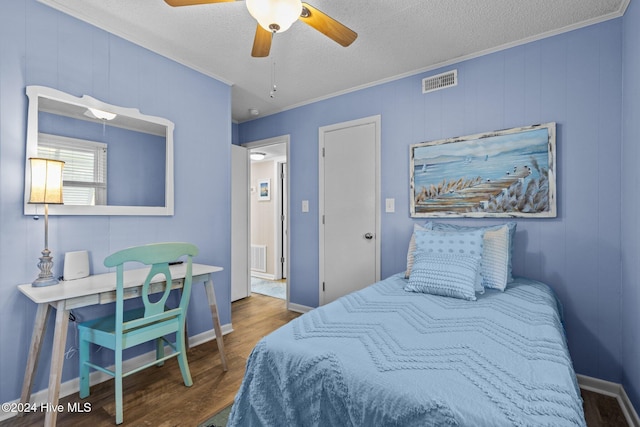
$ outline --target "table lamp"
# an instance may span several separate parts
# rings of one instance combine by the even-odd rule
[[[35,287],[40,287],[58,284],[58,280],[54,278],[51,270],[53,266],[51,254],[48,248],[48,204],[63,204],[62,183],[62,174],[64,163],[63,161],[41,158],[29,158],[31,171],[31,175],[30,196],[29,203],[40,204],[44,204],[45,220],[45,247],[40,258],[38,265],[40,272],[37,279],[31,285]]]

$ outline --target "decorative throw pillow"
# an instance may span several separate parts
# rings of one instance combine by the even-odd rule
[[[483,238],[484,230],[478,230],[455,232],[448,232],[425,229],[414,232],[416,244],[416,252],[424,252],[428,254],[465,254],[467,255],[481,257],[483,252]],[[479,293],[483,293],[484,289],[481,275],[475,283],[475,291]]]
[[[487,288],[492,288],[504,291],[507,285],[512,279],[510,275],[510,258],[509,231],[507,225],[496,229],[489,229],[485,231],[484,238],[484,248],[482,262],[483,286]]]
[[[450,252],[435,252],[431,253],[418,251],[415,256],[415,260],[408,284],[404,286],[405,291],[416,292],[458,298],[472,301],[476,301],[475,285],[480,275],[480,255],[472,255],[468,253]]]
[[[476,227],[437,223],[429,223],[432,229],[440,231],[455,232],[479,230],[484,230],[484,242],[482,260],[482,266],[483,286],[487,288],[492,288],[504,291],[508,283],[513,282],[512,269],[512,250],[513,238],[517,224],[516,222],[510,222],[502,225]]]
[[[415,236],[415,232],[425,230],[431,228],[431,223],[429,222],[423,226],[419,224],[414,224],[414,232],[411,237],[409,244],[407,255],[407,267],[405,273],[405,277],[407,280],[410,276],[412,268],[414,261],[414,253],[416,249]]]

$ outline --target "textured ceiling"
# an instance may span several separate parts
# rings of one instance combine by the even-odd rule
[[[344,48],[302,22],[295,22],[289,30],[274,36],[270,57],[253,59],[250,54],[256,26],[243,1],[172,8],[162,0],[39,0],[39,1],[232,85],[232,116],[234,121],[241,122],[255,118],[248,110],[257,109],[260,117],[358,88],[431,69],[467,58],[621,16],[630,0],[351,0],[347,1],[309,0],[309,4],[338,20],[358,33],[358,38],[351,46]],[[274,97],[269,97],[273,80],[278,87]]]

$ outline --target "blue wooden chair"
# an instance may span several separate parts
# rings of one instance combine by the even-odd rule
[[[90,367],[115,377],[116,424],[123,423],[122,378],[153,365],[162,365],[164,361],[172,357],[177,357],[184,383],[188,387],[193,384],[188,365],[185,342],[185,318],[189,301],[192,281],[192,257],[198,254],[197,246],[186,243],[158,243],[124,249],[107,257],[104,261],[105,267],[116,267],[116,314],[78,324],[79,336],[80,398],[89,396],[89,377]],[[142,288],[141,296],[144,306],[137,309],[124,311],[124,264],[131,262],[137,262],[151,267]],[[123,350],[149,341],[156,341],[156,359],[144,365],[123,373]],[[169,263],[175,261],[186,255],[186,273],[179,306],[173,309],[166,308],[166,302],[170,292],[172,280]],[[90,362],[90,342],[111,349],[115,354],[115,367],[113,371]],[[153,302],[149,299],[150,283],[158,274],[166,280],[162,294]],[[165,357],[164,350],[165,342],[173,348],[173,352]],[[175,342],[167,341],[166,336],[175,332]]]

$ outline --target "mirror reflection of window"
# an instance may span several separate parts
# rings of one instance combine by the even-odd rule
[[[166,164],[166,134],[158,135],[131,129],[112,126],[112,122],[103,121],[98,123],[78,118],[42,111],[38,113],[40,130],[38,141],[38,148],[42,143],[43,135],[58,141],[63,141],[65,153],[79,159],[81,151],[84,155],[96,156],[95,149],[91,144],[102,144],[98,147],[108,147],[108,166],[106,161],[107,151],[104,152],[105,158],[101,163],[96,162],[92,167],[81,172],[79,164],[74,177],[70,176],[64,183],[65,205],[98,206],[165,206],[165,169],[159,166]],[[73,195],[78,197],[66,199],[67,186]],[[76,144],[84,148],[75,148]]]
[[[63,172],[64,204],[69,205],[106,205],[107,196],[107,145],[103,143],[40,133],[38,144],[38,156],[65,161]]]

